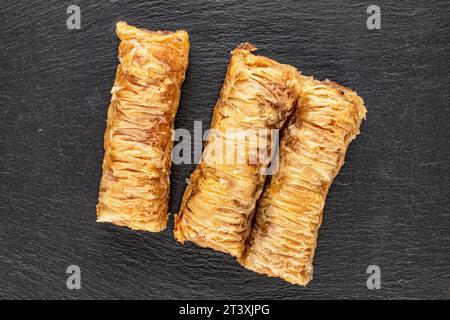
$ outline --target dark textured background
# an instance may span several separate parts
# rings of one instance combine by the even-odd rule
[[[450,6],[448,1],[279,1],[186,1],[14,1],[0,1],[0,214],[0,298],[265,298],[272,299],[349,298],[450,298],[450,153],[449,62]],[[193,130],[193,120],[203,120],[208,126],[225,73],[231,49],[240,42],[249,41],[257,45],[259,53],[296,66],[305,74],[332,79],[355,89],[365,99],[369,117],[362,127],[362,133],[350,148],[346,163],[330,191],[316,254],[314,279],[306,289],[242,269],[230,256],[188,244],[181,246],[172,237],[173,215],[166,231],[158,234],[135,232],[114,226],[94,223],[101,166],[106,113],[117,62],[117,39],[114,32],[115,23],[122,19],[137,26],[156,29],[187,29],[191,39],[190,63],[175,127]],[[176,213],[193,164],[173,166],[170,209]],[[66,288],[66,267],[72,264],[80,265],[82,273],[82,289],[74,292]],[[381,266],[383,289],[374,291],[366,289],[366,268],[373,264]],[[82,12],[82,30],[66,29],[66,8],[71,4],[80,5]],[[368,30],[366,8],[371,4],[380,5],[382,13],[382,30]]]

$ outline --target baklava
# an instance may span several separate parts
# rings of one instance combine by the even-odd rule
[[[189,40],[187,32],[150,31],[129,26],[124,22],[118,22],[115,30],[120,40],[119,51],[120,63],[117,70],[107,117],[107,126],[104,138],[104,149],[103,172],[100,184],[99,201],[97,207],[97,222],[108,222],[133,229],[155,232],[163,230],[166,226],[168,213],[169,181],[171,162],[173,125],[180,99],[181,88],[188,64]]]
[[[192,174],[184,195],[179,213],[175,218],[175,238],[182,243],[187,240],[202,246],[228,253],[236,257],[240,257],[245,247],[257,201],[262,191],[270,161],[276,133],[283,125],[293,110],[295,105],[299,74],[295,68],[252,53],[256,48],[246,42],[233,50],[225,80],[218,100],[215,106],[211,126],[211,130],[200,162]]]
[[[318,231],[321,224],[326,196],[333,180],[343,164],[348,146],[359,132],[359,128],[366,112],[362,99],[353,91],[330,81],[318,81],[308,77],[301,77],[298,105],[283,131],[281,140],[279,168],[266,187],[259,202],[255,218],[245,252],[239,260],[242,265],[251,270],[271,276],[279,277],[293,284],[306,285],[312,278],[314,253],[317,243]]]

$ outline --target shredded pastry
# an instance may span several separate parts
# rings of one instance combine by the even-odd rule
[[[256,48],[250,44],[246,43],[233,50],[231,59],[221,93],[214,110],[210,134],[200,163],[192,174],[184,195],[179,213],[175,218],[174,236],[181,242],[188,240],[201,246],[215,249],[239,257],[243,252],[250,228],[257,201],[260,196],[266,177],[264,171],[270,165],[270,159],[263,157],[253,157],[262,150],[266,150],[266,154],[271,154],[275,130],[280,129],[293,110],[295,105],[299,73],[294,67],[281,64],[265,57],[251,54]],[[257,138],[251,139],[248,135],[244,140],[236,138],[232,131],[246,135],[251,133]],[[221,158],[230,155],[229,150],[234,150],[236,158],[230,159]],[[223,144],[225,148],[224,154],[218,152]],[[243,161],[238,162],[237,156]]]
[[[290,118],[282,134],[279,169],[267,185],[259,202],[251,233],[246,245],[246,251],[239,260],[242,265],[251,270],[271,276],[279,277],[293,284],[306,285],[312,278],[312,263],[317,242],[318,230],[321,224],[325,201],[330,185],[342,166],[348,146],[359,132],[359,128],[366,111],[362,99],[353,91],[328,80],[322,82],[306,77],[301,77],[301,91],[297,109]]]
[[[104,138],[104,148],[103,173],[100,184],[99,201],[97,207],[97,222],[108,222],[138,230],[157,232],[165,228],[168,214],[169,180],[171,161],[173,124],[179,103],[181,89],[188,63],[189,41],[188,34],[184,31],[171,32],[161,31],[150,31],[129,26],[124,22],[118,22],[115,30],[120,40],[119,53],[120,64],[117,69],[115,81],[112,90],[112,98],[107,117],[107,126]]]

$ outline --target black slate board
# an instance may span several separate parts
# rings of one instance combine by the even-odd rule
[[[450,6],[448,1],[282,1],[106,1],[4,1],[0,1],[0,213],[0,298],[214,298],[318,299],[324,298],[450,298],[450,200],[450,153],[449,62]],[[314,279],[307,288],[290,285],[280,280],[258,275],[242,268],[229,256],[189,244],[182,246],[174,241],[172,216],[167,230],[158,234],[143,233],[94,222],[101,166],[106,113],[117,62],[117,40],[113,28],[119,19],[149,29],[187,29],[191,39],[190,63],[175,126],[193,131],[193,120],[201,120],[208,124],[224,77],[231,49],[240,42],[249,41],[257,45],[258,53],[299,67],[303,73],[331,79],[355,89],[365,99],[369,117],[362,127],[362,133],[350,147],[346,163],[332,187],[327,202],[316,255]],[[172,175],[170,212],[177,212],[188,175],[195,165],[174,165]],[[68,290],[66,286],[66,267],[72,264],[79,265],[82,273],[82,290]],[[68,30],[66,8],[72,4],[80,6],[82,14],[82,30]],[[383,285],[380,290],[368,290],[366,268],[370,265],[380,265]],[[380,5],[382,18],[380,30],[368,30],[366,9],[371,4]]]

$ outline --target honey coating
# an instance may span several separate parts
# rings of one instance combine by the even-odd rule
[[[268,58],[251,54],[256,48],[250,44],[246,43],[233,50],[226,77],[218,100],[215,107],[211,127],[215,134],[209,136],[201,161],[192,174],[184,195],[179,213],[175,218],[174,236],[179,242],[191,241],[199,245],[240,257],[245,247],[257,201],[260,196],[266,177],[262,172],[271,162],[261,158],[251,163],[251,150],[267,148],[269,155],[273,137],[272,131],[266,129],[280,129],[293,110],[295,104],[299,73],[294,67],[281,64]],[[243,163],[221,161],[216,153],[208,153],[218,145],[219,141],[225,141],[233,146],[244,159]],[[230,139],[229,130],[256,130],[258,145]]]
[[[111,92],[112,97],[107,116],[107,126],[104,138],[104,156],[97,209],[97,222],[107,222],[137,230],[156,232],[164,229],[167,223],[171,160],[173,124],[179,103],[182,84],[188,64],[189,38],[185,31],[170,32],[164,31],[150,31],[129,26],[124,22],[118,22],[115,30],[120,40],[119,51],[120,64],[117,69],[115,81]]]
[[[317,243],[318,231],[321,224],[326,196],[333,180],[343,164],[348,146],[358,133],[360,125],[366,113],[362,99],[354,92],[331,81],[318,81],[308,77],[301,77],[300,96],[296,110],[290,118],[282,134],[279,168],[266,187],[259,202],[254,223],[247,243],[244,255],[238,260],[244,267],[259,273],[281,278],[293,284],[306,285],[312,279],[314,254]]]

